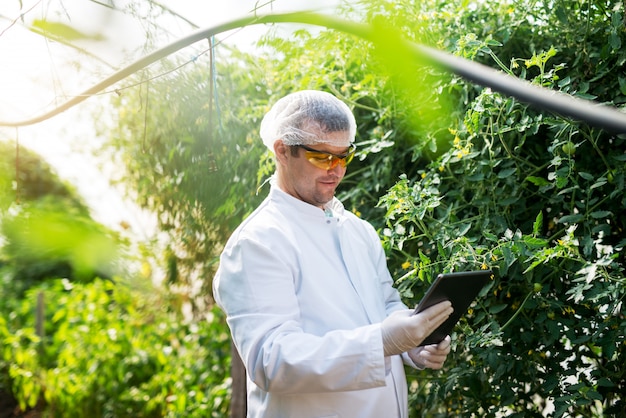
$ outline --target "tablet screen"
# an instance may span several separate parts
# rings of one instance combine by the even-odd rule
[[[493,275],[492,270],[482,270],[478,271],[446,273],[438,275],[416,308],[415,314],[429,307],[442,301],[449,300],[452,304],[454,311],[450,317],[438,328],[419,345],[421,346],[439,343],[448,335],[459,320],[467,311],[469,307],[484,286],[492,279]]]

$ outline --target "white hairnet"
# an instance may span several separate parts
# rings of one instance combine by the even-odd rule
[[[354,116],[347,105],[331,94],[325,92],[313,90],[303,90],[288,95],[278,100],[264,117],[260,126],[260,135],[265,145],[272,151],[275,140],[282,139],[286,145],[305,145],[321,143],[332,143],[338,146],[348,146],[354,141],[356,130],[356,124]],[[348,131],[349,135],[344,144],[326,139],[326,132]]]

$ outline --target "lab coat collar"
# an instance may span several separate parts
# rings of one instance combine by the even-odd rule
[[[276,185],[275,182],[272,182],[269,197],[272,200],[282,205],[286,205],[300,215],[314,218],[318,218],[322,220],[326,219],[326,215],[324,211],[317,207],[296,198],[285,192]],[[345,208],[342,203],[335,197],[325,206],[332,211],[333,216],[340,222],[344,217]]]

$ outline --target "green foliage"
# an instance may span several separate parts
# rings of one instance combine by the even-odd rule
[[[580,416],[616,415],[624,410],[623,394],[626,389],[623,301],[625,295],[624,212],[626,205],[624,150],[626,138],[543,113],[489,90],[466,87],[467,107],[457,126],[450,126],[449,150],[403,175],[379,202],[386,211],[387,224],[382,234],[396,275],[398,287],[408,302],[415,304],[436,272],[493,267],[497,276],[457,330],[454,340],[455,351],[444,372],[427,385],[420,384],[426,373],[417,373],[411,403],[417,416],[479,415],[484,416]],[[589,73],[589,64],[597,68],[624,66],[624,53],[602,41],[618,33],[623,37],[622,6],[609,13],[599,2],[582,11],[574,2],[563,2],[553,11],[541,7],[512,7],[503,15],[499,6],[487,2],[461,14],[481,23],[482,28],[455,14],[451,23],[463,21],[465,34],[447,47],[464,56],[475,57],[545,87],[611,103],[625,103],[618,73]],[[497,18],[518,21],[518,26],[486,32]],[[553,23],[550,37],[537,22]],[[587,18],[584,25],[572,17],[578,12]],[[566,28],[562,24],[564,19],[572,25]]]
[[[233,55],[227,65],[220,67],[217,89],[222,114],[210,123],[207,68],[186,72],[173,85],[169,80],[150,87],[150,95],[120,96],[120,131],[114,135],[113,147],[122,151],[128,181],[146,207],[155,211],[175,239],[170,258],[171,278],[185,282],[210,264],[228,233],[257,203],[256,188],[271,172],[271,160],[260,144],[256,130],[268,103],[294,90],[309,88],[330,91],[351,105],[358,122],[358,155],[339,191],[347,207],[379,227],[397,285],[407,303],[415,304],[436,272],[491,267],[497,276],[462,322],[454,337],[454,351],[442,373],[427,371],[411,374],[410,408],[412,416],[615,416],[624,410],[625,375],[624,266],[624,210],[626,206],[624,137],[548,114],[454,76],[408,60],[398,39],[403,38],[433,46],[493,67],[549,89],[619,106],[626,103],[624,8],[621,2],[558,0],[554,2],[510,2],[366,1],[345,14],[374,23],[378,40],[372,44],[334,31],[296,32],[290,40],[269,36],[261,42],[273,53],[251,57]]]
[[[183,318],[181,311],[182,300],[162,295],[152,285],[113,281],[114,274],[123,270],[128,260],[122,260],[123,240],[92,220],[86,207],[37,155],[8,143],[1,142],[0,180],[4,186],[0,198],[0,284],[2,291],[0,302],[0,408],[64,417],[121,416],[156,417],[174,416],[225,417],[228,411],[230,383],[226,376],[230,350],[227,328],[219,311],[209,310],[196,323]]]
[[[87,207],[73,187],[61,181],[48,164],[38,155],[30,150],[11,142],[0,141],[0,190],[0,213],[4,214],[11,205],[18,203],[33,202],[52,199],[63,202],[77,212],[84,215],[88,213]]]
[[[203,282],[199,292],[188,290],[201,306],[203,301],[211,303],[211,281],[218,245],[262,197],[255,195],[258,161],[264,147],[253,139],[266,103],[261,85],[241,65],[242,57],[233,52],[229,57],[220,58],[217,64],[217,86],[212,86],[210,62],[202,58],[176,73],[176,79],[162,78],[126,91],[112,102],[119,112],[118,129],[107,132],[111,140],[105,146],[118,157],[120,165],[126,168],[119,178],[132,193],[140,205],[157,215],[160,229],[169,234],[169,246],[160,264],[167,270],[168,283],[177,287],[195,288],[198,281]]]
[[[228,382],[226,375],[230,352],[229,340],[220,311],[211,310],[204,321],[186,322],[179,312],[172,311],[171,302],[149,285],[131,289],[128,284],[97,279],[87,284],[75,284],[63,279],[48,282],[29,291],[17,309],[6,318],[0,318],[0,359],[8,365],[11,387],[21,409],[25,410],[43,402],[47,416],[79,417],[98,416],[174,417],[224,417],[228,409]],[[35,313],[39,294],[43,296],[45,311],[43,333],[36,333]]]
[[[109,276],[113,271],[113,264],[118,252],[118,245],[113,237],[102,227],[89,218],[73,213],[62,205],[46,203],[35,206],[22,205],[19,213],[13,216],[6,216],[2,224],[2,232],[6,241],[1,253],[6,260],[4,269],[9,271],[10,280],[24,288],[45,278],[63,276],[76,280],[90,280],[96,271]]]
[[[18,148],[7,142],[0,142],[0,181],[7,186],[0,197],[0,233],[2,237],[0,252],[0,282],[7,295],[20,297],[23,291],[47,278],[54,277],[65,277],[75,280],[89,280],[95,273],[105,276],[112,274],[119,252],[119,243],[110,231],[94,222],[89,216],[88,209],[72,188],[62,182],[45,162],[38,155],[23,148]],[[0,302],[0,308],[12,302],[12,298],[3,298]]]

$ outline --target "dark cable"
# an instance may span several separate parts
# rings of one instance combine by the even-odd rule
[[[567,94],[553,91],[503,73],[481,64],[415,43],[406,42],[407,50],[412,52],[418,58],[426,60],[473,82],[518,99],[536,107],[618,133],[626,133],[626,114],[615,108],[592,101],[577,98]],[[348,21],[311,12],[296,12],[242,18],[197,31],[149,54],[91,87],[54,109],[32,118],[20,121],[0,121],[0,126],[27,126],[46,120],[70,108],[91,96],[145,67],[189,45],[219,33],[255,24],[272,23],[301,23],[327,27],[355,35],[375,43],[372,26]]]

